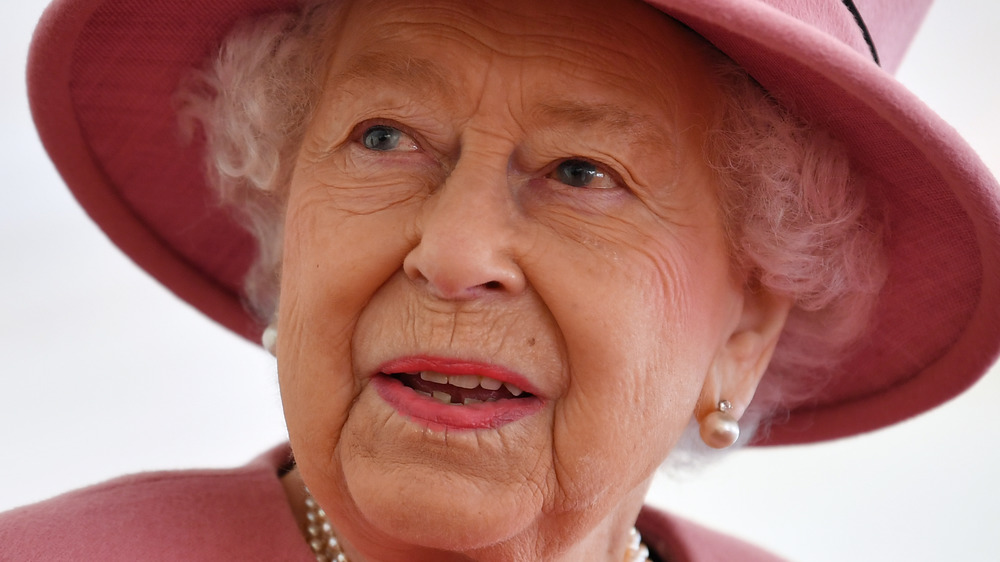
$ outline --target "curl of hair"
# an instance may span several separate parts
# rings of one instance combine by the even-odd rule
[[[718,53],[715,68],[717,81],[722,91],[723,104],[707,134],[705,156],[718,177],[720,205],[735,272],[748,282],[749,289],[792,298],[793,305],[770,363],[751,404],[739,423],[744,429],[739,443],[747,443],[756,433],[767,430],[767,422],[780,420],[790,407],[807,403],[821,390],[852,344],[866,334],[871,314],[888,273],[881,212],[867,189],[865,175],[851,163],[846,147],[823,129],[807,123],[780,105],[736,63]]]
[[[744,70],[713,48],[711,56],[722,99],[714,121],[708,128],[703,156],[718,176],[720,204],[734,271],[747,281],[749,289],[790,297],[794,303],[772,361],[741,424],[744,444],[769,420],[782,417],[784,407],[806,402],[822,387],[847,346],[862,336],[886,274],[881,217],[867,199],[863,173],[853,169],[845,147],[823,130],[802,121],[771,98]],[[249,305],[264,323],[274,318],[279,288],[280,244],[286,190],[296,155],[322,85],[321,78],[329,53],[323,53],[336,15],[328,2],[305,9],[304,14],[263,17],[237,27],[226,39],[217,58],[183,84],[178,98],[183,122],[204,128],[208,150],[208,175],[222,202],[235,208],[259,243],[259,254],[245,281]],[[679,444],[681,458],[703,457],[706,450],[697,437],[697,421],[692,419],[691,429]]]
[[[336,18],[332,15],[343,3],[317,3],[304,7],[302,13],[273,14],[240,22],[226,37],[214,59],[185,77],[174,99],[183,134],[190,138],[201,128],[206,144],[206,176],[223,206],[232,209],[258,243],[257,255],[245,277],[246,305],[263,324],[271,321],[277,308],[284,210],[289,183],[300,143],[322,88],[323,70],[329,54],[323,39]]]

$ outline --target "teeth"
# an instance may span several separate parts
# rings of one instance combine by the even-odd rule
[[[475,375],[452,375],[447,377],[448,383],[454,386],[465,389],[473,389],[479,386],[480,382],[480,377]]]
[[[420,378],[425,381],[432,382],[440,384],[448,384],[448,376],[441,373],[430,371],[421,371],[420,374]]]
[[[525,392],[515,385],[510,383],[505,383],[489,377],[473,375],[446,375],[442,373],[431,371],[420,371],[419,376],[422,380],[439,384],[447,384],[464,389],[473,389],[481,386],[483,389],[494,391],[504,387],[515,397],[519,396]],[[445,392],[434,391],[431,396],[445,403],[451,403],[451,396]]]
[[[432,397],[432,395],[431,393],[418,390],[415,390],[417,393],[427,397]]]
[[[483,401],[477,399],[471,398],[466,398],[463,402],[464,405],[468,405],[477,404],[483,403]]]
[[[491,390],[497,390],[501,387],[503,383],[495,379],[487,377],[480,377],[480,381],[479,383],[484,389]]]

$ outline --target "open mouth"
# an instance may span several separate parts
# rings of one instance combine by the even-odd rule
[[[433,371],[421,371],[409,373],[382,373],[397,380],[405,386],[424,396],[432,398],[445,404],[458,405],[469,405],[493,402],[505,400],[530,398],[534,396],[510,383],[503,382],[486,376],[458,374],[445,374]]]
[[[407,356],[384,363],[371,380],[372,386],[383,401],[407,418],[433,431],[496,429],[538,413],[544,408],[547,401],[535,394],[536,390],[527,391],[511,382],[526,379],[515,371],[511,371],[499,365],[446,357]]]

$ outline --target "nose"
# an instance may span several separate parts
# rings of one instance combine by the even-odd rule
[[[425,203],[417,224],[419,240],[404,259],[403,268],[406,275],[438,298],[449,300],[469,300],[494,295],[514,295],[524,290],[527,281],[517,261],[516,226],[517,208],[508,185],[506,171],[489,172],[466,170],[457,166],[445,181]]]

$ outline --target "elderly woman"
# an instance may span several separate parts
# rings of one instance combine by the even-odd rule
[[[76,559],[443,560],[775,560],[754,547],[642,507],[653,473],[669,458],[743,443],[770,444],[818,441],[874,429],[925,410],[957,394],[987,369],[999,343],[1000,205],[995,182],[961,140],[878,66],[894,67],[912,31],[888,7],[863,14],[850,2],[775,7],[755,1],[345,0],[296,6],[279,0],[236,0],[199,5],[73,0],[54,6],[40,28],[30,68],[38,129],[60,170],[84,206],[126,252],[190,303],[275,353],[290,444],[237,471],[129,477],[12,512],[0,518],[3,559],[26,559],[43,550]]]

